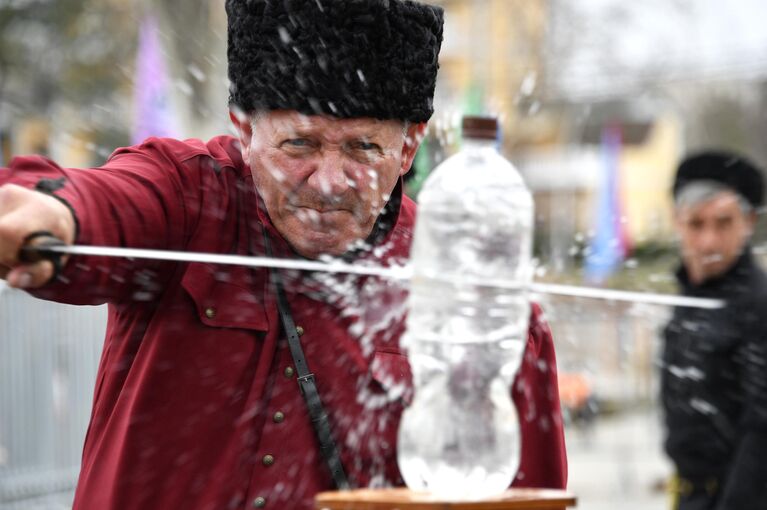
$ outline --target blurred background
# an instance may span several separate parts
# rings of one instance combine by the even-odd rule
[[[446,23],[434,117],[408,180],[408,191],[414,198],[430,170],[460,147],[459,117],[466,113],[499,115],[503,129],[499,145],[524,175],[536,201],[536,277],[541,281],[666,293],[675,291],[672,275],[676,262],[669,191],[676,161],[689,150],[716,147],[742,151],[764,167],[767,162],[767,32],[763,28],[767,4],[758,0],[650,0],[633,3],[609,0],[431,0],[445,7]],[[64,166],[99,166],[116,147],[135,143],[150,135],[206,138],[230,131],[227,108],[226,25],[223,1],[0,0],[0,163],[6,164],[14,155],[34,153],[48,156]],[[670,311],[660,306],[540,296],[556,340],[570,464],[570,486],[584,509],[660,509],[668,507],[665,486],[671,469],[661,450],[663,435],[657,404],[659,331]],[[40,302],[0,286],[0,509],[68,508],[76,478],[105,322],[104,308],[68,307]],[[764,225],[756,231],[756,252],[763,255]]]

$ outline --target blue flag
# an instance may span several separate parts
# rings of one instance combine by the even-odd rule
[[[602,133],[601,148],[603,164],[603,177],[597,200],[594,236],[591,240],[585,266],[585,277],[588,282],[594,284],[601,284],[619,267],[627,252],[627,239],[621,218],[622,214],[619,185],[619,172],[622,141],[620,126],[611,125],[606,127]]]

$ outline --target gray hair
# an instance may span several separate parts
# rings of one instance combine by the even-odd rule
[[[737,197],[739,206],[744,214],[748,214],[753,211],[753,207],[748,200],[734,189],[717,181],[711,180],[697,180],[689,183],[682,187],[676,195],[674,204],[676,208],[696,206],[700,204],[711,200],[721,193],[726,192],[732,193]]]

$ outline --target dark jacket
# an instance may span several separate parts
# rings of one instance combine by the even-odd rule
[[[748,249],[726,274],[696,286],[690,282],[683,267],[677,274],[683,294],[687,296],[722,299],[726,301],[726,307],[716,310],[677,307],[664,331],[665,341],[661,387],[667,432],[665,448],[682,477],[696,482],[716,477],[719,481],[718,509],[743,509],[766,508],[767,486],[767,275],[758,267]]]

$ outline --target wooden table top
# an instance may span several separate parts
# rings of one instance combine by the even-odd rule
[[[361,489],[348,491],[326,492],[318,494],[315,499],[315,509],[320,510],[562,510],[577,505],[575,496],[565,491],[546,489],[510,489],[498,497],[480,501],[447,501],[426,493],[413,492],[405,488],[393,488],[389,489]]]

